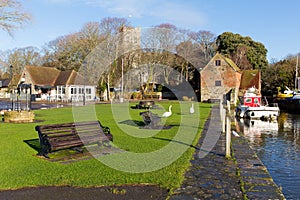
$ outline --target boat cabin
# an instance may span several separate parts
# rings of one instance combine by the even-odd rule
[[[244,98],[243,96],[244,100],[243,104],[246,106],[253,107],[259,107],[261,104],[261,96],[244,96]]]
[[[246,106],[253,107],[257,107],[261,106],[261,95],[257,93],[255,88],[251,88],[249,89],[244,93],[243,100],[243,105]]]

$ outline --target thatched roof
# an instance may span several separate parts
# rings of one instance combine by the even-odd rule
[[[55,85],[82,85],[84,84],[84,80],[83,77],[78,74],[79,73],[73,70],[67,70],[65,71],[61,71],[55,83]]]
[[[56,80],[60,73],[60,70],[57,69],[52,67],[31,66],[26,66],[25,69],[29,74],[31,78],[31,80],[34,85],[45,86],[54,86]]]
[[[69,80],[72,73],[72,70],[68,70],[64,71],[61,71],[58,76],[56,80],[55,85],[67,85],[68,81]]]
[[[84,78],[77,72],[73,70],[69,70],[61,71],[55,68],[50,67],[30,66],[26,66],[25,68],[25,72],[28,73],[34,85],[43,86],[47,86],[68,85],[83,85],[84,83]]]

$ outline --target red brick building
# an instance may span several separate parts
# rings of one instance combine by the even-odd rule
[[[217,53],[200,72],[201,92],[201,101],[205,101],[222,99],[223,95],[231,91],[231,99],[232,103],[236,103],[239,89],[241,81],[242,72],[234,62],[230,59],[225,57],[218,53]]]

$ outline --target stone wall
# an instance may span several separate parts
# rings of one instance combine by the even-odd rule
[[[201,89],[201,101],[206,101],[210,99],[219,99],[226,93],[233,89],[234,92],[237,92],[240,84],[241,77],[241,73],[234,68],[228,63],[224,57],[219,54],[215,55],[211,60],[200,73]],[[216,60],[220,60],[220,65],[216,65]],[[234,94],[235,97],[237,97],[237,94]],[[235,101],[235,98],[232,100]]]
[[[11,123],[20,123],[33,122],[34,118],[34,113],[31,111],[8,111],[4,113],[4,122]]]

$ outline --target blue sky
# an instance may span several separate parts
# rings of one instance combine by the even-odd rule
[[[105,17],[123,17],[128,19],[134,27],[149,27],[163,23],[172,23],[178,27],[196,31],[203,30],[207,30],[212,32],[217,35],[221,34],[226,31],[240,34],[243,36],[249,36],[255,41],[263,43],[268,50],[268,60],[274,59],[279,60],[284,58],[290,54],[295,54],[300,52],[300,27],[298,22],[300,18],[300,1],[296,0],[251,0],[247,1],[235,0],[23,0],[22,3],[26,11],[32,14],[34,20],[22,29],[16,31],[13,38],[3,31],[0,31],[0,50],[4,50],[30,46],[41,47],[48,42],[61,36],[79,31],[85,23],[99,21]]]

